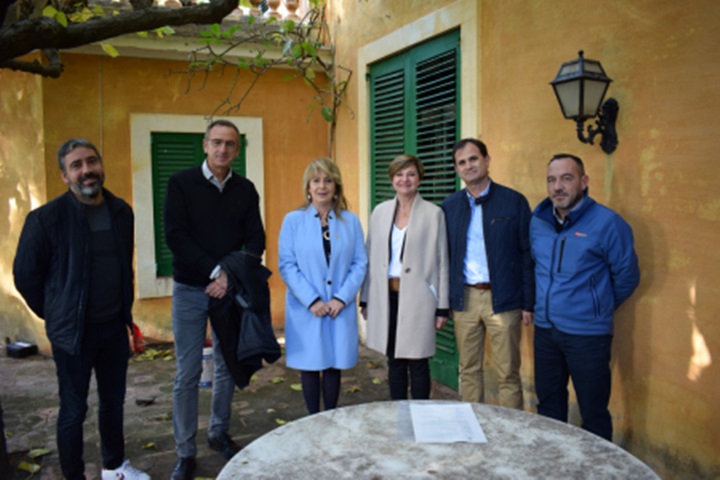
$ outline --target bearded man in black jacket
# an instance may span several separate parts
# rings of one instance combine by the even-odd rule
[[[123,412],[129,353],[128,329],[132,324],[131,308],[134,296],[132,261],[134,245],[134,219],[131,207],[103,187],[105,176],[102,158],[96,147],[87,140],[76,138],[63,143],[57,154],[61,178],[69,187],[68,192],[29,213],[21,234],[13,267],[15,285],[33,312],[44,320],[56,367],[59,387],[60,407],[57,423],[57,441],[61,467],[64,477],[71,480],[84,479],[83,444],[83,424],[87,409],[87,400],[91,374],[95,371],[99,401],[98,421],[103,462],[102,479],[149,480],[149,476],[132,467],[124,457]]]

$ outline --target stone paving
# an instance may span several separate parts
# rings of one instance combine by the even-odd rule
[[[11,469],[9,480],[30,479],[61,479],[56,443],[55,426],[58,410],[57,384],[53,359],[38,355],[22,359],[8,358],[3,348],[0,357],[0,400],[2,404]],[[154,345],[155,359],[132,358],[129,369],[125,413],[126,454],[135,466],[157,479],[168,479],[176,460],[172,430],[172,386],[175,370],[172,344]],[[233,416],[229,434],[242,446],[284,423],[303,417],[306,413],[301,391],[297,390],[300,381],[298,372],[285,367],[284,358],[260,370],[250,385],[242,391],[236,390],[233,402]],[[350,405],[389,399],[385,357],[361,346],[360,360],[355,368],[343,372],[340,407]],[[226,463],[219,454],[209,449],[205,443],[210,409],[210,389],[201,387],[196,478],[214,478]],[[85,448],[86,476],[88,480],[98,479],[101,466],[97,428],[97,398],[93,381],[90,394],[88,416],[85,423]],[[432,399],[457,399],[457,393],[439,384],[433,384]],[[16,468],[22,460],[40,465],[40,470],[34,475]],[[47,449],[51,453],[32,460],[26,454],[33,449]]]

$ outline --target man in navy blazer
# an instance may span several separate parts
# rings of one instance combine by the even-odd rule
[[[468,138],[458,141],[453,148],[454,168],[467,187],[448,196],[442,204],[447,224],[450,262],[450,303],[459,353],[460,393],[463,401],[484,402],[484,380],[483,363],[485,336],[488,332],[498,384],[498,400],[501,406],[523,409],[523,391],[519,372],[520,364],[519,344],[521,335],[521,323],[528,324],[532,321],[534,302],[534,281],[528,231],[531,214],[528,202],[522,194],[494,182],[489,177],[490,156],[484,143],[476,139]]]

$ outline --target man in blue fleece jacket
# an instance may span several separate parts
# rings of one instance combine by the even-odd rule
[[[639,282],[639,270],[631,228],[617,213],[597,203],[587,195],[588,178],[581,158],[568,154],[556,154],[547,166],[547,198],[540,203],[533,213],[530,225],[531,252],[535,263],[536,302],[534,312],[535,385],[538,398],[538,414],[567,422],[568,406],[567,381],[572,378],[582,419],[582,427],[608,440],[612,440],[612,423],[608,408],[611,385],[610,361],[614,311],[632,294]]]

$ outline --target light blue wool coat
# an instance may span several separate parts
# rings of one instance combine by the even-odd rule
[[[348,211],[341,211],[341,219],[332,211],[328,220],[331,243],[330,264],[326,263],[321,230],[321,222],[316,209],[312,206],[288,213],[284,219],[279,238],[279,271],[287,287],[285,311],[286,365],[296,369],[314,371],[330,368],[345,369],[353,367],[358,360],[358,334],[356,297],[365,277],[367,266],[367,259],[362,228],[356,215]],[[334,297],[343,301],[345,306],[336,318],[314,316],[309,308],[318,297],[325,303]]]

